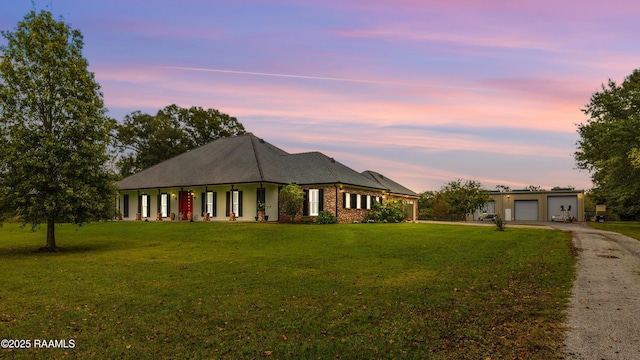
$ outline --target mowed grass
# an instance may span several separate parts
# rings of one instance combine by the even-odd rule
[[[56,226],[58,244],[66,251],[52,254],[32,252],[44,244],[45,227],[34,232],[7,223],[0,230],[0,339],[75,339],[74,349],[0,349],[0,358],[103,358],[136,359],[182,358],[361,359],[466,359],[507,358],[544,359],[561,358],[565,313],[574,272],[569,235],[552,230],[511,228],[499,233],[494,228],[427,224],[356,224],[323,226],[303,225],[217,223],[97,223],[78,228],[70,225]]]
[[[634,238],[640,240],[640,222],[629,222],[615,221],[613,222],[606,222],[602,223],[598,222],[588,222],[589,225],[595,228],[608,231],[617,232]]]

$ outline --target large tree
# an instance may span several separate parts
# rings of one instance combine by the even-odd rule
[[[437,191],[426,191],[419,194],[418,204],[419,214],[419,219],[423,220],[432,219],[446,219],[449,215],[449,209],[447,204],[445,201],[442,193]]]
[[[156,115],[151,115],[136,111],[126,116],[122,124],[117,126],[116,138],[122,153],[117,165],[122,176],[130,175],[189,150],[206,144],[219,138],[245,134],[244,126],[235,118],[214,109],[204,109],[200,107],[182,108],[174,104],[158,111]]]
[[[304,199],[304,192],[298,185],[294,184],[288,184],[281,189],[279,193],[279,205],[280,207],[279,212],[284,214],[288,216],[290,222],[295,222],[295,218],[297,214],[301,212]]]
[[[30,11],[13,31],[2,31],[2,36],[7,39],[7,45],[0,47],[2,58],[0,65],[0,165],[0,220],[15,216],[34,227],[45,221],[47,225],[46,245],[43,250],[56,251],[55,222],[84,223],[93,219],[108,216],[109,200],[114,194],[113,175],[105,165],[108,159],[107,149],[114,122],[106,118],[100,87],[88,69],[88,61],[82,56],[83,38],[80,31],[72,29],[63,22],[54,20],[51,13]]]
[[[418,217],[419,219],[424,220],[433,218],[433,209],[435,200],[438,193],[434,191],[426,191],[419,194],[418,205],[419,212]]]
[[[577,144],[578,150],[574,153],[578,168],[590,171],[596,193],[605,198],[608,208],[619,215],[623,219],[640,219],[640,83],[640,69],[636,69],[619,85],[611,79],[607,85],[602,84],[602,90],[594,93],[583,111],[589,118],[586,123],[577,125],[580,138]]]
[[[488,203],[491,199],[488,191],[483,189],[482,185],[480,182],[473,180],[468,180],[463,183],[462,178],[448,183],[441,188],[440,193],[444,200],[448,206],[450,213],[458,218],[466,220],[466,215],[483,206]]]

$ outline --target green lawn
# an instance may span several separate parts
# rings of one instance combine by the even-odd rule
[[[617,232],[634,238],[640,240],[640,222],[626,222],[618,221],[616,222],[606,222],[602,223],[592,222],[588,222],[589,225],[595,228],[603,230]]]
[[[130,359],[187,358],[356,359],[387,358],[410,359],[561,358],[565,313],[575,268],[568,234],[551,230],[510,228],[500,233],[492,228],[428,224],[393,224],[301,225],[221,223],[97,223],[78,228],[68,225],[57,226],[57,242],[66,251],[52,254],[32,252],[44,244],[45,227],[34,233],[9,223],[0,228],[0,339],[75,339],[74,349],[0,349],[0,358],[109,358]]]

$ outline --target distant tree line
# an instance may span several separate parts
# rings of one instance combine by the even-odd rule
[[[120,152],[116,164],[119,174],[123,177],[136,173],[158,163],[197,147],[202,146],[216,139],[244,134],[245,130],[243,125],[235,118],[214,109],[205,109],[198,107],[182,108],[174,104],[159,110],[154,116],[140,111],[135,111],[125,117],[122,123],[117,125],[114,130],[115,145]]]
[[[477,209],[488,203],[491,199],[489,192],[483,188],[481,183],[475,180],[466,180],[459,179],[449,182],[441,187],[440,191],[428,191],[421,193],[418,201],[419,219],[450,220],[466,220],[466,215],[471,214]]]

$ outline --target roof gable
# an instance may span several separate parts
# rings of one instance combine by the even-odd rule
[[[328,157],[320,152],[310,152],[308,153],[293,154],[282,157],[282,166],[283,170],[288,176],[289,182],[293,182],[299,184],[334,184],[338,183],[380,189],[385,189],[384,187],[332,158]]]
[[[241,183],[268,182],[281,184],[296,183],[300,185],[325,184],[340,184],[385,190],[400,194],[417,195],[412,191],[372,171],[360,173],[337,161],[319,152],[291,154],[249,133],[244,135],[219,139],[150,167],[126,178],[118,183],[119,189],[124,190]]]
[[[148,168],[124,179],[117,184],[122,189],[155,188],[215,184],[272,181],[279,181],[279,174],[266,168],[274,165],[275,159],[288,153],[257,138],[251,134],[232,137],[222,138],[200,147],[189,151]],[[265,179],[265,175],[273,178]]]
[[[386,177],[381,174],[370,170],[363,172],[362,174],[367,177],[378,183],[382,186],[387,189],[392,193],[413,196],[418,196],[418,194],[411,190],[403,186],[387,177]]]

